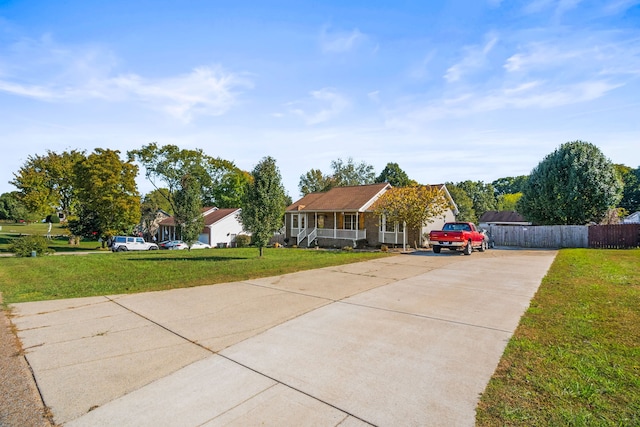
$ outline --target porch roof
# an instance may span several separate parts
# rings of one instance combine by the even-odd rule
[[[308,194],[291,205],[287,207],[286,212],[295,212],[299,211],[308,212],[356,211],[363,212],[369,208],[378,197],[391,187],[389,183],[379,183],[377,184],[343,187],[335,187],[325,192]]]

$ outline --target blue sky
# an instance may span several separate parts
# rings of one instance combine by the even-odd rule
[[[388,162],[395,162],[419,183],[430,184],[471,179],[489,182],[501,177],[526,174],[562,143],[579,139],[595,143],[612,162],[640,167],[640,0],[582,1],[578,0],[358,1],[87,1],[0,1],[0,135],[4,144],[0,156],[0,193],[15,190],[8,182],[30,155],[73,149],[111,148],[125,152],[153,142],[203,149],[206,154],[234,161],[241,169],[250,170],[266,155],[276,158],[288,194],[297,199],[299,177],[313,167],[330,173],[330,161],[340,158],[371,163],[378,174]],[[151,190],[141,171],[138,188],[144,193]]]

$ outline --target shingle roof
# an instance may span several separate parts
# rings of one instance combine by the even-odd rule
[[[202,207],[202,213],[204,214],[209,211],[209,213],[204,216],[205,226],[214,224],[229,215],[239,210],[239,208],[228,208],[218,209],[211,207]],[[176,226],[175,218],[173,216],[163,220],[158,224],[168,226]]]
[[[357,211],[362,211],[367,209],[375,199],[388,188],[392,187],[387,183],[380,183],[378,184],[344,187],[335,187],[326,192],[320,193],[311,193],[305,196],[291,205],[287,207],[287,211]]]

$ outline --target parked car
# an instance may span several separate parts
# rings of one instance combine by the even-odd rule
[[[185,243],[181,240],[166,240],[168,241],[164,241],[159,244],[160,249],[172,249],[173,246],[176,245],[183,243]]]
[[[119,252],[137,250],[158,250],[159,248],[157,244],[150,242],[146,242],[142,237],[124,236],[116,236],[112,238],[111,245],[111,250],[114,252]]]
[[[192,244],[191,249],[207,249],[211,248],[211,246],[207,244],[203,243],[199,241],[197,241]],[[182,241],[180,241],[180,243],[174,245],[169,248],[169,249],[176,250],[180,250],[189,249],[189,247],[187,243]]]

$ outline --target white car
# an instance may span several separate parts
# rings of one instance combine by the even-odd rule
[[[111,249],[114,252],[119,252],[137,250],[155,250],[159,249],[158,245],[150,242],[146,242],[142,237],[124,236],[116,236],[112,238]]]
[[[192,244],[191,249],[207,249],[211,248],[211,246],[205,243],[198,241],[197,241]],[[184,242],[180,242],[180,243],[170,246],[169,249],[176,250],[180,250],[189,249],[188,244]]]

